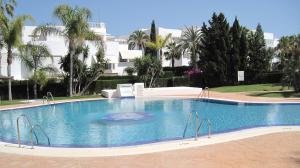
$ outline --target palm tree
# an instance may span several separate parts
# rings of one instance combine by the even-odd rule
[[[21,60],[29,70],[33,70],[33,76],[32,78],[34,82],[34,87],[33,85],[34,93],[34,97],[36,100],[37,96],[37,85],[39,80],[38,76],[40,76],[38,74],[45,72],[53,72],[56,70],[50,65],[45,65],[42,63],[48,59],[49,59],[53,60],[53,56],[50,53],[46,45],[37,45],[29,43],[28,44],[20,46],[19,49],[20,54],[19,57]]]
[[[156,40],[156,42],[153,42],[149,41],[146,43],[147,47],[148,47],[156,51],[157,53],[158,58],[161,60],[162,60],[162,48],[164,48],[169,41],[172,36],[172,35],[170,32],[165,38],[161,37],[163,36],[157,35]]]
[[[18,47],[22,42],[22,33],[24,22],[28,19],[32,19],[31,16],[23,15],[25,16],[20,16],[15,18],[11,20],[9,20],[6,18],[4,18],[4,24],[0,24],[1,26],[1,31],[4,43],[7,49],[7,64],[8,64],[7,68],[8,84],[8,96],[10,101],[12,100],[11,83],[11,66],[12,62],[13,54],[12,52],[13,48]]]
[[[174,68],[174,63],[176,58],[177,60],[181,58],[182,52],[181,47],[176,44],[175,42],[172,42],[170,43],[166,46],[167,50],[165,53],[164,51],[164,53],[166,60],[171,60],[172,62],[172,68]]]
[[[283,80],[281,80],[285,83],[288,83],[288,86],[293,85],[296,92],[300,92],[300,33],[299,35],[284,37],[281,38],[277,47],[281,60],[282,65],[283,63]]]
[[[77,7],[73,8],[67,5],[59,5],[54,11],[54,15],[61,21],[64,26],[63,30],[51,25],[43,25],[36,28],[34,32],[35,36],[40,35],[46,36],[52,34],[56,35],[60,35],[64,37],[68,43],[68,48],[70,56],[70,62],[69,83],[69,94],[71,98],[73,95],[73,59],[77,46],[81,46],[85,40],[98,40],[102,37],[95,35],[96,34],[89,29],[88,19],[92,18],[91,17],[91,13],[89,9]]]
[[[14,8],[16,5],[16,1],[14,0],[8,0],[4,2],[2,1],[4,0],[0,0],[0,24],[5,24],[7,16],[12,17],[13,17],[14,13]],[[0,29],[0,76],[2,75],[1,70],[1,62],[2,58],[1,51],[4,46],[3,35],[2,37],[2,32],[1,32],[2,30]]]
[[[201,43],[201,32],[199,28],[193,26],[191,27],[186,27],[186,28],[183,32],[183,34],[181,38],[180,39],[179,45],[180,45],[184,52],[189,52],[191,57],[191,65],[196,69],[198,68],[197,63],[197,55],[200,43]]]
[[[134,31],[129,37],[128,42],[129,46],[128,44],[129,49],[133,49],[136,48],[140,50],[142,50],[142,55],[144,55],[144,50],[146,46],[147,41],[149,40],[149,36],[144,32],[140,30],[136,30],[138,31]]]

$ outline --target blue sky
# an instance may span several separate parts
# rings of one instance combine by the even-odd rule
[[[31,14],[35,20],[35,24],[50,23],[57,23],[57,19],[53,18],[53,11],[56,6],[63,3],[73,6],[87,7],[92,11],[93,17],[92,21],[101,21],[106,23],[108,33],[115,35],[119,35],[128,34],[137,29],[149,27],[153,18],[158,26],[169,28],[180,28],[192,25],[201,26],[203,22],[207,22],[210,18],[213,12],[223,12],[231,24],[236,16],[237,16],[241,24],[251,29],[255,29],[256,25],[260,22],[265,32],[273,32],[278,37],[300,33],[300,0],[205,0],[118,0],[17,0],[18,4],[16,11],[17,15],[26,14]]]

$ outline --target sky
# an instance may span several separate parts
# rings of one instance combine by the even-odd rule
[[[53,16],[53,9],[60,4],[68,4],[72,6],[86,7],[90,9],[92,13],[92,21],[101,22],[105,23],[107,28],[107,32],[112,35],[122,35],[129,34],[135,30],[142,28],[149,28],[152,20],[154,19],[157,26],[167,28],[183,28],[186,26],[201,26],[204,22],[208,22],[214,12],[223,12],[231,25],[236,16],[239,20],[241,25],[245,26],[250,29],[254,29],[259,22],[262,26],[264,31],[274,33],[277,38],[288,35],[291,35],[300,33],[300,0],[17,0],[16,15],[29,14],[35,19],[35,23],[25,23],[28,25],[37,25],[47,23],[56,23],[60,22]]]

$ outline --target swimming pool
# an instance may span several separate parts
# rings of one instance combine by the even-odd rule
[[[11,110],[4,110],[0,111],[0,141],[17,143],[17,135],[16,120],[19,115],[25,114],[29,117],[33,124],[40,124],[50,138],[51,146],[60,147],[102,147],[125,146],[163,141],[170,140],[181,139],[190,112],[198,112],[200,119],[209,118],[212,124],[212,133],[217,133],[228,132],[241,129],[265,126],[284,125],[300,125],[300,103],[272,104],[242,103],[214,100],[209,100],[205,101],[197,99],[157,99],[139,98],[137,99],[130,98],[126,99],[111,99],[66,103]],[[23,144],[29,144],[29,129],[25,121],[20,119],[21,140]],[[193,119],[187,129],[186,134],[186,138],[194,137],[195,133],[195,120]],[[47,140],[39,130],[35,130],[41,146],[47,145]],[[202,135],[207,134],[207,128],[203,127],[200,131]]]

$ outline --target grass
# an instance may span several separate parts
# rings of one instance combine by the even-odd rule
[[[220,87],[212,88],[209,90],[220,92],[247,92],[270,91],[282,91],[291,90],[294,88],[282,87],[281,84],[254,84],[252,85],[247,85],[229,86],[224,86]]]
[[[25,104],[25,102],[20,102],[23,100],[15,100],[11,101],[5,100],[1,100],[0,102],[0,106],[10,105],[21,104]]]
[[[91,98],[102,98],[102,96],[98,95],[82,95],[84,96],[80,96],[66,97],[54,97],[54,100],[61,100],[76,99]],[[27,102],[20,102],[25,100],[24,99],[19,99],[11,101],[5,100],[4,100],[0,102],[0,106],[12,105],[19,104],[24,104]]]
[[[82,95],[84,96],[80,96],[66,97],[54,97],[54,100],[61,100],[76,99],[91,98],[102,98],[102,96],[98,95]]]
[[[268,97],[284,98],[300,98],[300,93],[298,93],[291,91],[284,91],[282,92],[256,92],[248,94],[251,96]]]

